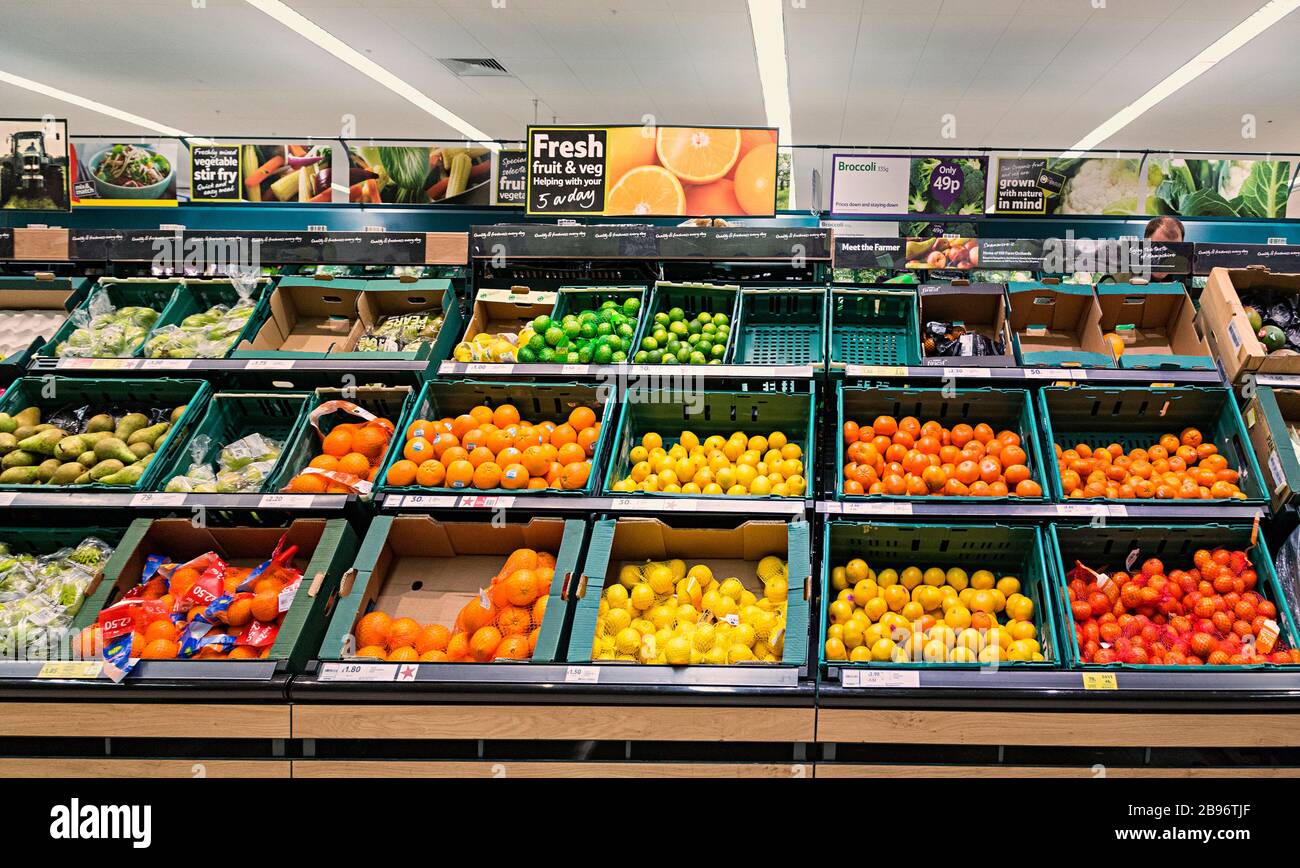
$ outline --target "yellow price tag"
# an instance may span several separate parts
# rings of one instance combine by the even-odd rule
[[[44,663],[38,673],[36,678],[65,679],[91,679],[98,678],[102,672],[103,666],[103,660],[93,661],[51,661]]]
[[[1115,673],[1104,672],[1106,673],[1083,673],[1082,677],[1083,681],[1083,686],[1085,690],[1117,690],[1117,681]]]

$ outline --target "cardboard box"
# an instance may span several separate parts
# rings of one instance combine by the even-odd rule
[[[918,290],[919,318],[924,366],[1006,367],[1015,366],[1016,362],[1008,325],[1004,288],[1002,284],[975,284],[954,282],[950,285],[923,285]],[[980,334],[1002,345],[1003,354],[982,356],[942,356],[925,352],[926,322],[961,323],[966,331]]]
[[[1267,489],[1273,508],[1277,510],[1300,499],[1300,447],[1296,444],[1300,435],[1300,391],[1261,387],[1249,400],[1243,412],[1243,417],[1252,449],[1260,469],[1263,486]]]
[[[345,519],[296,519],[285,528],[263,527],[196,527],[189,518],[134,520],[101,574],[87,589],[86,601],[72,625],[76,631],[95,623],[101,610],[118,601],[124,592],[138,584],[148,556],[163,553],[179,564],[212,550],[232,566],[254,567],[268,560],[283,535],[287,544],[300,547],[293,563],[304,575],[270,652],[269,659],[286,660],[292,670],[298,671],[315,650],[335,601],[337,581],[356,555],[358,540]],[[206,661],[193,660],[196,666]]]
[[[1200,323],[1203,333],[1212,338],[1229,382],[1239,382],[1248,374],[1300,375],[1300,356],[1271,356],[1258,339],[1247,317],[1238,291],[1270,289],[1279,299],[1293,297],[1300,292],[1300,274],[1275,274],[1262,267],[1251,267],[1244,269],[1212,268],[1201,296]]]
[[[1116,362],[1100,328],[1101,309],[1091,286],[1035,282],[1008,284],[1010,327],[1016,356],[1023,366],[1114,368]]]
[[[803,665],[807,655],[808,602],[811,595],[811,561],[807,524],[768,520],[746,521],[733,528],[676,527],[656,518],[601,519],[595,522],[575,594],[576,610],[567,653],[568,662],[591,662],[602,589],[618,582],[622,566],[680,558],[688,568],[702,564],[709,567],[717,581],[734,576],[760,599],[765,589],[756,572],[760,559],[772,555],[788,561],[789,588],[785,638],[779,663],[786,665]]]
[[[410,617],[423,624],[440,624],[452,630],[460,610],[488,587],[513,551],[524,547],[556,555],[556,566],[532,662],[552,662],[556,659],[567,606],[566,586],[577,565],[585,531],[585,522],[576,519],[540,518],[498,526],[481,522],[443,522],[424,515],[380,516],[373,521],[353,567],[345,576],[340,587],[339,603],[320,652],[320,660],[344,660],[355,647],[358,620],[370,611],[381,610],[393,618]]]
[[[1195,306],[1181,283],[1159,283],[1155,284],[1101,284],[1096,290],[1102,313],[1100,327],[1104,333],[1116,332],[1125,340],[1125,350],[1118,362],[1122,369],[1158,369],[1215,370],[1215,364],[1208,345],[1195,325]]]
[[[470,319],[462,340],[469,341],[479,334],[500,335],[516,335],[536,317],[551,314],[555,308],[559,293],[548,291],[533,291],[525,287],[515,287],[508,289],[480,289],[476,295]]]
[[[337,358],[374,359],[424,359],[439,361],[447,358],[460,333],[463,319],[449,280],[434,280],[387,279],[369,281],[358,302],[358,316],[367,329],[375,327],[390,317],[418,314],[443,316],[443,324],[434,340],[413,345],[402,351],[370,351],[356,350],[331,354]]]
[[[269,297],[269,316],[253,336],[240,342],[232,357],[253,358],[271,356],[286,356],[292,358],[310,358],[351,350],[369,325],[361,319],[359,305],[365,282],[360,280],[322,280],[314,278],[286,278],[281,281]]]

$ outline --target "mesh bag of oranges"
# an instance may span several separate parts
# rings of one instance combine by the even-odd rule
[[[602,427],[596,411],[586,406],[575,407],[566,419],[531,422],[522,419],[519,410],[508,402],[494,408],[479,404],[463,414],[431,421],[418,418],[407,427],[401,459],[391,464],[384,479],[387,486],[491,490],[581,490],[587,487]]]
[[[512,552],[488,586],[465,603],[450,626],[435,623],[421,624],[411,617],[394,618],[382,611],[371,611],[360,618],[356,627],[356,657],[401,662],[488,662],[494,660],[530,660],[536,650],[554,576],[556,559],[553,553],[522,548]]]
[[[757,563],[756,575],[762,586],[761,593],[746,587],[738,577],[715,578],[711,567],[701,563],[688,567],[684,559],[623,564],[616,580],[609,583],[602,592],[591,651],[593,661],[617,661],[665,665],[714,665],[780,662],[784,651],[788,589],[788,563],[777,556],[766,556]]]
[[[1044,496],[1040,483],[1032,478],[1030,455],[1019,434],[1010,430],[997,431],[987,423],[968,424],[964,422],[947,427],[935,420],[922,421],[913,416],[895,417],[881,414],[868,426],[849,419],[843,426],[844,459],[842,484],[845,495],[1016,497],[1036,498]]]
[[[390,420],[375,415],[350,401],[330,400],[316,407],[308,417],[319,438],[321,452],[286,485],[283,491],[297,493],[369,494],[382,464],[396,427]],[[359,420],[335,424],[327,430],[322,430],[323,420],[336,414],[344,414]]]
[[[77,640],[77,649],[82,657],[104,656],[106,672],[117,681],[126,676],[140,659],[255,659],[267,657],[303,577],[301,571],[291,565],[299,547],[285,547],[283,536],[269,559],[253,569],[231,566],[212,551],[179,565],[164,555],[149,555],[138,584],[126,591],[121,600],[101,611],[96,624],[83,630]]]
[[[1229,466],[1228,461],[1215,444],[1205,441],[1199,429],[1188,427],[1177,434],[1163,433],[1155,444],[1126,450],[1118,443],[1095,448],[1083,443],[1067,448],[1054,444],[1062,490],[1067,498],[1148,499],[1246,499],[1247,495],[1238,487],[1240,473]]]

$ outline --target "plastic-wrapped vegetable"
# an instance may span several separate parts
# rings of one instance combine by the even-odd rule
[[[216,470],[201,459],[210,449],[210,439],[200,434],[191,444],[191,453],[194,460],[185,474],[171,479],[165,487],[166,492],[203,493],[244,493],[258,491],[274,468],[282,450],[282,444],[255,432],[220,449]]]
[[[430,342],[436,339],[444,321],[442,316],[427,314],[402,314],[383,318],[378,324],[368,331],[359,339],[356,349],[363,352],[403,352],[417,344]]]
[[[88,537],[77,545],[38,557],[27,555],[10,556],[0,567],[0,651],[26,659],[44,659],[54,652],[61,635],[71,624],[84,602],[86,590],[99,569],[112,553],[112,548],[98,538]]]
[[[145,338],[159,316],[159,312],[151,308],[140,306],[114,307],[106,291],[93,294],[86,307],[74,311],[70,318],[77,327],[54,351],[60,357],[101,358],[129,357]]]

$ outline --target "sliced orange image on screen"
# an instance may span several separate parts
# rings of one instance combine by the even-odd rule
[[[613,186],[629,171],[640,166],[654,165],[657,161],[656,147],[657,137],[654,127],[615,127],[607,130],[606,147],[606,161],[607,183]]]
[[[740,164],[752,149],[767,144],[777,144],[777,131],[766,129],[742,129],[740,133],[741,137],[741,146],[736,163],[725,177],[734,181],[736,172]]]
[[[729,173],[739,157],[741,145],[740,130],[732,128],[659,128],[657,150],[660,163],[685,185],[707,184],[722,178]]]
[[[765,144],[754,148],[741,161],[736,171],[735,184],[735,196],[746,214],[772,214],[775,208],[776,185],[777,149],[776,144]]]
[[[685,214],[686,200],[682,185],[674,175],[663,167],[655,166],[641,166],[628,171],[610,190],[607,196],[605,213],[612,215],[681,215]]]
[[[733,181],[724,178],[705,185],[686,187],[686,214],[694,216],[737,216],[745,213],[735,195],[735,186]]]

